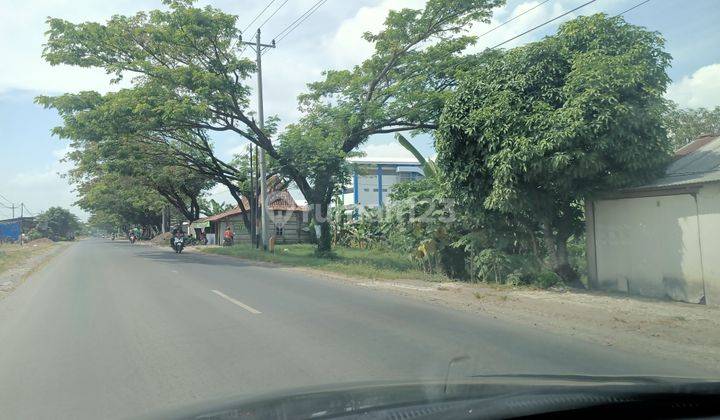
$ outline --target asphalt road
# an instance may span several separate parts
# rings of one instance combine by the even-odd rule
[[[630,354],[513,324],[424,303],[390,293],[278,268],[260,266],[234,259],[189,253],[177,255],[170,250],[116,241],[89,240],[72,245],[38,271],[9,296],[0,301],[0,419],[126,418],[210,399],[259,394],[280,389],[345,382],[445,377],[450,359],[468,355],[470,359],[452,367],[451,376],[502,373],[525,373],[706,375],[700,368],[638,354]]]

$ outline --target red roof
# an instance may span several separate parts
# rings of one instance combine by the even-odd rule
[[[706,134],[699,137],[695,140],[679,149],[675,153],[675,157],[678,158],[689,154],[697,150],[703,146],[709,143],[718,137],[718,134]]]
[[[269,208],[270,210],[287,211],[307,211],[307,207],[298,205],[287,190],[280,191],[272,192],[268,193]],[[205,221],[216,221],[242,214],[243,212],[238,205],[234,208],[218,214],[197,220],[200,222]],[[247,199],[243,196],[242,201],[243,207],[248,211],[250,206]]]

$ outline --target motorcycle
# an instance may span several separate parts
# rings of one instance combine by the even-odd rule
[[[223,246],[233,246],[233,238],[231,238],[225,237],[223,242]]]
[[[172,240],[172,247],[175,251],[177,254],[181,253],[184,247],[184,241],[182,237],[174,237]]]
[[[136,242],[137,238],[135,235],[130,235],[129,239],[131,244],[134,244]]]

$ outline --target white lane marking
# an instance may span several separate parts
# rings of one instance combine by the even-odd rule
[[[249,312],[253,314],[261,314],[261,312],[225,294],[217,290],[211,290],[212,292],[225,299],[236,305],[241,307]]]

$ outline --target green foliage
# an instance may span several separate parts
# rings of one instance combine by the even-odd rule
[[[399,133],[396,133],[395,137],[399,143],[415,157],[423,168],[423,172],[425,177],[434,177],[439,175],[439,171],[436,163],[432,160],[426,159],[410,142],[406,137]]]
[[[643,181],[659,173],[668,159],[670,148],[662,121],[665,105],[663,94],[669,81],[666,70],[670,64],[670,56],[663,51],[664,41],[659,34],[626,23],[620,18],[599,14],[578,18],[562,25],[557,34],[537,42],[507,51],[489,53],[483,62],[461,85],[445,106],[436,141],[439,166],[443,169],[454,197],[466,207],[495,211],[510,215],[531,230],[541,227],[553,268],[571,281],[575,276],[567,262],[566,241],[571,235],[582,230],[582,199],[598,191],[626,186]]]
[[[677,104],[671,102],[667,111],[664,117],[664,123],[674,149],[678,149],[693,141],[702,135],[707,134],[713,134],[720,135],[720,106],[713,109],[700,108],[688,109],[679,108]]]
[[[241,56],[240,32],[236,28],[236,17],[211,7],[193,7],[193,1],[167,1],[167,8],[129,16],[116,15],[104,24],[89,22],[77,24],[50,17],[47,43],[43,55],[49,63],[101,68],[118,78],[134,75],[131,88],[103,95],[92,92],[37,100],[59,110],[65,119],[65,126],[55,131],[62,137],[103,137],[136,138],[162,145],[196,169],[228,187],[242,207],[237,184],[243,176],[213,154],[207,133],[211,131],[232,132],[265,149],[287,178],[292,179],[312,206],[322,233],[318,246],[322,250],[329,250],[331,237],[326,218],[330,201],[347,179],[345,159],[371,135],[388,132],[435,129],[443,104],[458,75],[474,67],[475,56],[459,56],[475,39],[461,33],[475,21],[488,21],[492,8],[503,3],[499,0],[429,0],[422,9],[403,9],[389,13],[381,32],[363,35],[376,48],[372,56],[351,70],[327,71],[323,81],[310,84],[308,93],[299,99],[305,115],[297,124],[291,125],[275,145],[271,140],[272,129],[261,130],[249,108],[250,87],[247,82],[256,65]]]
[[[478,268],[477,274],[479,279],[483,281],[499,283],[504,282],[505,278],[509,273],[508,272],[510,262],[507,256],[502,252],[492,248],[488,248],[483,250],[475,257],[473,262]]]
[[[36,218],[38,230],[42,231],[45,236],[54,241],[72,239],[74,238],[76,233],[80,229],[80,224],[76,216],[69,211],[60,207],[51,207]]]
[[[552,271],[542,271],[538,273],[536,279],[534,283],[539,287],[545,289],[549,288],[562,283],[562,279],[558,275],[558,274]]]
[[[219,202],[213,199],[205,200],[201,201],[201,205],[203,213],[208,216],[219,214],[232,209],[234,205],[230,204],[226,204],[225,202]]]
[[[372,249],[362,249],[350,248],[339,245],[334,248],[333,257],[329,258],[322,255],[318,255],[314,246],[309,244],[278,245],[274,254],[263,252],[249,245],[242,244],[231,247],[208,248],[202,250],[209,253],[234,256],[242,258],[276,263],[289,266],[306,267],[333,272],[343,275],[374,279],[415,279],[433,281],[447,280],[444,276],[426,273],[418,269],[417,264],[405,254],[384,248]]]
[[[77,190],[80,197],[76,204],[93,215],[89,220],[93,226],[101,226],[107,230],[113,230],[131,225],[152,226],[159,226],[161,222],[161,211],[165,205],[165,201],[162,196],[138,183],[131,177],[127,177],[113,173],[109,173],[86,180],[78,184]]]

